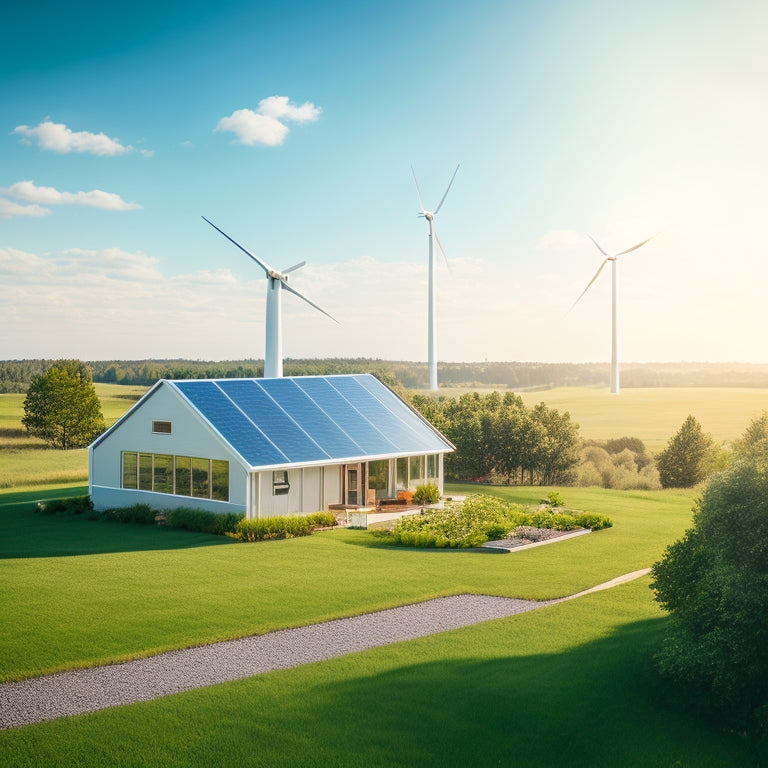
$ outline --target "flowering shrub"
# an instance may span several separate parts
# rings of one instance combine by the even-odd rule
[[[462,505],[449,505],[445,509],[425,511],[418,515],[404,517],[399,520],[393,532],[393,541],[408,546],[426,546],[464,548],[478,546],[489,540],[489,533],[496,537],[500,532],[505,536],[520,520],[527,519],[528,515],[522,508],[489,496],[478,495],[468,497]]]
[[[532,512],[523,507],[487,495],[475,495],[467,498],[462,505],[447,505],[444,510],[430,509],[415,515],[401,518],[396,525],[392,534],[392,541],[405,546],[466,548],[477,547],[488,541],[506,538],[512,532],[524,531],[524,538],[535,541],[551,538],[553,531],[567,531],[582,528],[596,529],[609,527],[613,524],[609,517],[590,513],[570,514],[564,511],[556,512],[551,509]]]

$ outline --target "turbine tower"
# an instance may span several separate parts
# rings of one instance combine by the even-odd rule
[[[618,355],[617,314],[617,263],[618,257],[636,250],[651,240],[655,235],[627,249],[610,256],[605,250],[591,235],[587,235],[597,248],[605,257],[594,276],[569,310],[569,312],[574,308],[596,280],[606,264],[610,261],[612,268],[612,340],[610,393],[615,394],[620,394],[620,379]]]
[[[434,226],[434,219],[442,206],[450,189],[459,167],[458,164],[440,201],[434,211],[425,210],[415,171],[411,168],[415,182],[421,210],[418,216],[427,219],[429,230],[428,303],[428,354],[429,384],[430,390],[436,391],[438,387],[437,372],[437,341],[435,291],[435,265],[433,251],[433,238],[436,242],[442,253],[447,265],[447,258]]]
[[[295,289],[288,285],[288,274],[304,266],[306,262],[301,262],[281,271],[275,270],[262,260],[258,258],[203,216],[205,221],[246,254],[264,270],[267,280],[266,323],[264,378],[278,378],[283,376],[282,336],[282,291],[285,290],[299,297],[308,304],[336,322],[335,318]]]

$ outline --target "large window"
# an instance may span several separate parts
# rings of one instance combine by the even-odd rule
[[[122,453],[122,487],[129,489],[138,489],[137,465],[138,453]]]
[[[177,495],[192,496],[191,485],[191,457],[185,456],[175,456],[175,478],[174,491]]]
[[[389,477],[389,459],[377,460],[369,462],[368,467],[369,476],[368,477],[368,485],[369,489],[375,489],[377,499],[386,497],[388,495]]]
[[[196,457],[130,452],[122,452],[122,487],[126,488],[225,501],[229,501],[229,461]]]
[[[153,484],[152,489],[157,492],[164,493],[173,493],[173,456],[169,455],[154,455],[153,470]]]
[[[419,484],[423,484],[425,478],[424,463],[425,456],[411,456],[409,459],[409,482],[410,486],[415,486]]]
[[[396,490],[406,490],[409,488],[408,475],[408,457],[401,457],[396,459]]]

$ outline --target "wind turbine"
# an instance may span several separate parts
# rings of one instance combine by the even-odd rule
[[[445,201],[459,167],[458,164],[440,201],[434,211],[425,210],[415,171],[411,168],[415,182],[421,210],[418,216],[426,219],[429,228],[428,309],[428,361],[430,390],[438,390],[436,349],[437,345],[435,296],[435,266],[433,252],[433,238],[436,240],[446,262],[448,264],[445,252],[434,227],[434,219]]]
[[[610,256],[605,250],[592,236],[588,234],[589,238],[605,257],[597,271],[582,293],[570,308],[569,312],[576,306],[587,291],[597,279],[606,264],[610,261],[612,268],[612,344],[611,367],[611,384],[610,393],[615,394],[620,394],[620,380],[618,356],[617,319],[617,261],[619,257],[638,249],[656,236],[654,235],[639,243],[627,249]]]
[[[263,269],[267,278],[266,325],[264,378],[278,378],[283,376],[282,342],[282,291],[285,290],[294,294],[310,305],[336,322],[335,318],[295,289],[288,285],[288,274],[304,266],[306,261],[301,262],[281,271],[275,270],[265,262],[255,256],[205,217],[201,216],[205,221],[246,254]]]

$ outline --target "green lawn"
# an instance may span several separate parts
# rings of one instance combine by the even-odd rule
[[[525,766],[574,768],[657,767],[734,768],[755,765],[743,744],[667,705],[648,662],[663,625],[645,580],[519,616],[301,667],[167,697],[156,701],[0,732],[0,756],[8,766],[140,766],[171,767],[322,766],[457,766]]]
[[[611,515],[615,527],[551,546],[508,555],[468,552],[397,549],[381,545],[372,533],[348,530],[329,532],[305,538],[251,545],[230,543],[226,538],[146,527],[92,522],[81,516],[35,515],[32,506],[0,505],[0,549],[4,587],[0,596],[0,613],[5,619],[0,637],[0,679],[14,679],[64,668],[106,663],[174,648],[320,621],[444,595],[468,592],[543,599],[575,593],[624,573],[650,566],[688,525],[693,493],[604,491],[585,489],[560,489],[569,505]],[[535,501],[543,489],[520,489],[504,492],[510,499]]]
[[[644,766],[756,766],[740,741],[669,706],[652,671],[651,656],[664,622],[646,579],[515,617],[289,670],[87,715],[0,732],[0,764],[11,766]],[[560,488],[568,505],[612,515],[615,527],[572,540],[508,555],[444,550],[421,551],[382,547],[376,535],[362,531],[332,531],[300,539],[239,545],[222,538],[143,526],[91,522],[83,517],[34,514],[31,494],[0,494],[1,615],[0,660],[4,679],[15,679],[56,669],[97,664],[215,640],[305,624],[464,591],[539,599],[568,594],[651,564],[689,523],[694,492],[636,492]],[[484,489],[519,502],[536,501],[547,489]]]

